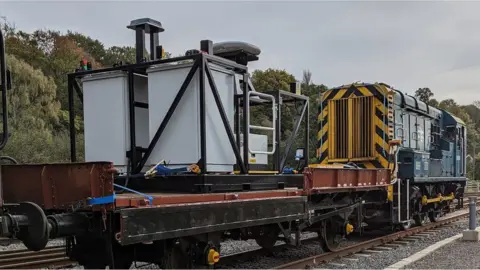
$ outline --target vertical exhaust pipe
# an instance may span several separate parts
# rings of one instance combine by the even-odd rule
[[[148,34],[150,35],[150,60],[156,60],[162,58],[161,51],[161,47],[159,44],[159,33],[164,31],[162,24],[158,21],[148,18],[143,18],[141,19],[132,20],[130,24],[126,27],[129,29],[135,30],[136,34],[136,45],[135,43],[136,51],[136,63],[144,62],[145,49],[145,35]]]

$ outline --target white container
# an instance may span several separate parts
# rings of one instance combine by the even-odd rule
[[[130,150],[129,117],[128,78],[127,73],[120,71],[93,74],[82,79],[83,89],[84,122],[85,138],[85,161],[111,161],[123,173],[126,169],[127,161],[126,152]],[[140,147],[148,147],[149,142],[148,109],[135,107],[136,146]],[[145,75],[134,75],[134,85],[135,101],[148,103],[148,96],[147,79]]]
[[[249,136],[249,148],[253,151],[258,151],[267,152],[268,150],[268,136],[266,135],[256,134],[250,133]],[[268,164],[268,155],[266,154],[253,154],[249,152],[249,164],[269,165]],[[240,149],[240,153],[243,159],[243,134],[241,134],[240,137],[240,143],[241,147]]]
[[[200,132],[199,81],[199,71],[197,70],[187,89],[155,147],[149,159],[147,164],[153,165],[162,160],[166,161],[171,167],[184,166],[197,163],[201,156],[200,142],[201,138]],[[166,64],[152,67],[147,70],[148,76],[148,94],[150,102],[149,113],[149,123],[150,140],[152,140],[160,125],[191,68],[193,64],[172,65]],[[236,160],[223,123],[209,84],[205,75],[206,125],[207,172],[232,172]],[[214,65],[209,64],[218,91],[228,120],[233,132],[234,108],[234,73],[230,71]]]

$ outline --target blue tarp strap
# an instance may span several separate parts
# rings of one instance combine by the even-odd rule
[[[115,202],[115,193],[113,194],[108,196],[95,198],[92,198],[88,200],[88,204],[91,205],[99,205],[113,203]]]
[[[135,193],[144,197],[148,199],[149,200],[149,204],[152,205],[153,203],[153,197],[149,195],[139,192],[134,190],[117,184],[112,184],[116,187],[126,190],[130,192]]]
[[[92,198],[87,201],[89,205],[101,205],[105,204],[114,203],[115,201],[116,195],[114,192],[114,194],[107,196],[95,198]],[[140,195],[147,198],[149,202],[150,205],[154,204],[153,203],[153,197],[149,195],[133,190],[123,186],[117,184],[113,184],[114,186]]]

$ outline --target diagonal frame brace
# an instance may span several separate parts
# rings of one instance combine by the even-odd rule
[[[298,115],[294,124],[294,128],[291,135],[288,140],[286,144],[285,152],[280,163],[280,170],[278,171],[282,172],[285,166],[285,164],[287,157],[288,156],[294,141],[298,133],[301,124],[303,120],[309,104],[308,105],[308,100],[305,100],[302,109],[301,113]],[[304,128],[308,129],[308,123],[306,123],[306,127]]]
[[[155,146],[165,129],[169,121],[181,100],[189,85],[195,73],[200,66],[201,56],[195,60],[195,61],[191,69],[185,79],[169,109],[166,114],[153,138],[138,165],[133,173],[135,174],[140,172],[145,165]]]
[[[241,174],[246,174],[247,170],[244,164],[241,156],[240,151],[233,135],[233,132],[231,127],[226,116],[225,110],[221,100],[212,74],[210,69],[208,65],[205,65],[205,72],[213,95],[218,109],[223,123],[228,137],[238,163],[240,167]]]

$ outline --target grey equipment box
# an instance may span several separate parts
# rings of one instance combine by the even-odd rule
[[[199,99],[200,88],[199,81],[199,71],[197,70],[188,87],[149,158],[146,164],[153,165],[164,159],[172,168],[182,166],[187,166],[198,162],[201,156],[200,114]],[[150,140],[152,140],[186,77],[192,67],[193,63],[176,65],[164,64],[147,69],[148,79],[148,94],[150,102],[149,111],[149,124]],[[206,163],[208,172],[232,172],[236,160],[208,81],[205,74],[206,129]],[[210,68],[228,120],[233,131],[234,109],[234,84],[235,76],[234,72],[212,64],[207,63]]]
[[[128,77],[126,72],[119,71],[100,73],[90,75],[82,79],[83,89],[84,122],[85,142],[85,161],[111,161],[121,172],[125,172],[127,163],[126,152],[130,150],[129,117],[128,82]],[[149,142],[148,121],[148,111],[144,108],[135,107],[136,145],[142,147],[148,147]],[[148,103],[147,79],[145,75],[134,75],[134,90],[135,100]]]

